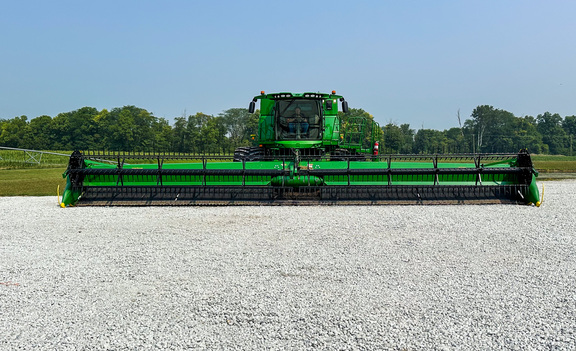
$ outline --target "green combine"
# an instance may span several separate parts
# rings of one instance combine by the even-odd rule
[[[260,117],[257,138],[258,146],[240,147],[232,155],[224,156],[103,152],[73,152],[65,175],[67,183],[61,206],[88,205],[345,205],[511,203],[540,205],[539,193],[535,180],[537,175],[527,151],[523,149],[517,154],[384,155],[379,155],[376,137],[379,125],[370,118],[361,117],[342,119],[338,116],[338,106],[348,113],[348,105],[344,98],[333,93],[284,93],[266,94],[262,92],[250,102],[249,111],[253,113],[260,99]]]

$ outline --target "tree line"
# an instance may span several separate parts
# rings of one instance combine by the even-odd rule
[[[61,113],[53,118],[45,115],[28,121],[26,115],[7,120],[0,120],[0,146],[42,150],[108,150],[174,152],[206,152],[217,153],[232,150],[237,146],[251,144],[251,135],[256,133],[259,114],[249,114],[247,109],[233,108],[225,111],[217,116],[208,115],[200,112],[193,115],[177,117],[172,126],[166,118],[155,117],[147,110],[133,106],[124,106],[109,111],[105,109],[100,111],[92,107],[84,107],[74,111]]]
[[[573,142],[576,137],[576,116],[567,116],[563,118],[557,113],[546,112],[535,117],[531,116],[517,117],[510,112],[487,105],[482,105],[475,108],[470,117],[460,126],[441,131],[430,129],[420,129],[416,132],[407,124],[397,125],[393,123],[388,123],[383,127],[384,153],[460,153],[479,152],[483,153],[516,152],[521,149],[527,148],[530,152],[536,154],[573,155]]]
[[[229,153],[239,146],[254,144],[253,137],[258,131],[259,110],[252,114],[243,108],[231,108],[215,116],[199,112],[193,115],[176,117],[171,125],[167,119],[154,116],[144,109],[133,106],[110,109],[98,110],[92,107],[84,107],[74,111],[61,113],[54,117],[43,115],[30,120],[25,116],[8,119],[0,119],[0,146],[42,150],[111,150],[168,152]],[[458,113],[459,126],[445,130],[423,129],[415,130],[408,124],[387,123],[379,128],[377,137],[380,143],[380,153],[385,154],[499,152],[515,152],[526,147],[531,153],[573,155],[573,140],[576,135],[576,115],[563,117],[547,112],[534,117],[530,116],[518,117],[510,112],[487,105],[482,105],[475,108],[470,116],[462,124]],[[344,124],[352,116],[374,117],[362,109],[352,109],[346,114],[340,113]]]

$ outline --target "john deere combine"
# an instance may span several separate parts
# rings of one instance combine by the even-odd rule
[[[248,109],[251,113],[255,111],[256,102],[260,99],[260,115],[257,146],[239,148],[230,156],[123,153],[111,152],[93,153],[76,151],[71,155],[69,165],[64,175],[68,179],[61,206],[76,205],[238,205],[369,204],[486,203],[498,203],[541,204],[535,180],[537,173],[533,167],[529,154],[524,149],[517,154],[386,155],[378,155],[377,131],[379,127],[372,119],[363,117],[340,119],[338,115],[339,101],[343,112],[348,112],[348,105],[344,98],[333,93],[289,93],[261,94],[253,98]]]

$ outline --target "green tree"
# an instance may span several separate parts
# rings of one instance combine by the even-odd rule
[[[122,109],[125,110],[130,110],[131,115],[133,116],[134,124],[134,150],[139,151],[148,151],[153,149],[155,138],[153,130],[153,126],[157,119],[151,113],[144,109],[133,106],[127,106]]]
[[[473,151],[478,152],[515,152],[514,132],[517,124],[517,118],[510,112],[492,107],[488,105],[483,105],[475,108],[471,115],[471,119],[467,119],[464,124],[464,130],[472,136],[473,144]]]
[[[565,131],[562,127],[562,117],[558,114],[553,114],[549,112],[544,112],[546,113],[538,115],[536,119],[537,123],[537,129],[542,136],[543,143],[547,145],[551,154],[560,154],[567,151],[566,146],[568,138]]]
[[[104,144],[105,148],[113,150],[133,151],[134,141],[134,116],[132,116],[131,111],[123,108],[113,108],[110,112],[100,115],[99,122],[100,120],[100,127],[104,136]]]
[[[23,141],[25,136],[27,124],[27,116],[23,116],[25,115],[8,120],[6,120],[2,123],[0,133],[0,145],[8,147],[20,148],[23,147],[22,141]]]
[[[514,146],[513,137],[516,124],[516,117],[510,112],[499,109],[498,108],[495,112],[494,124],[490,125],[490,147],[486,148],[488,152],[516,152]]]
[[[227,149],[228,147],[227,143],[228,139],[226,136],[227,130],[224,121],[222,117],[216,117],[210,116],[202,127],[201,132],[201,138],[200,151],[203,152],[218,153],[223,151]]]
[[[339,111],[338,114],[342,122],[342,125],[345,125],[350,118],[351,117],[364,117],[368,119],[373,119],[373,116],[369,113],[362,109],[354,108],[349,108],[348,112],[346,113]]]
[[[180,152],[187,152],[190,148],[190,144],[188,134],[187,124],[188,124],[186,117],[183,116],[175,118],[175,122],[172,131],[172,147],[173,151]]]
[[[566,116],[562,122],[562,127],[567,135],[572,135],[576,136],[576,115],[571,115],[573,116]]]
[[[173,144],[173,137],[172,128],[167,120],[163,118],[158,118],[153,122],[151,131],[153,136],[152,150],[160,152],[164,152],[171,151],[171,147]]]
[[[429,129],[419,129],[414,138],[414,148],[416,153],[430,154],[435,153],[447,153],[448,149],[448,143],[446,138],[443,132],[437,130]]]
[[[97,127],[95,119],[99,112],[95,107],[83,107],[71,113],[70,118],[70,131],[72,148],[77,149],[93,149],[98,148],[98,140]]]
[[[113,150],[134,151],[147,151],[153,149],[155,138],[153,128],[153,124],[158,121],[153,115],[144,109],[133,106],[125,106],[121,108],[115,108],[110,111],[103,111],[94,118],[98,121],[98,129],[103,137],[104,141],[103,146]]]
[[[48,150],[53,149],[55,138],[55,133],[53,125],[53,119],[49,116],[44,115],[33,119],[27,124],[23,142],[23,146],[26,148],[40,150]]]
[[[403,136],[403,140],[402,145],[400,151],[400,153],[407,154],[413,153],[415,130],[411,129],[409,124],[401,124],[400,127]]]
[[[97,126],[95,118],[98,114],[98,110],[92,107],[84,107],[77,110],[58,114],[53,120],[54,140],[53,148],[66,150],[75,149],[83,150],[88,149],[93,149],[99,147],[99,136],[97,133]]]
[[[547,152],[547,147],[544,148],[541,134],[538,131],[536,127],[536,120],[530,116],[516,118],[515,125],[512,136],[513,140],[514,152],[523,149],[528,149],[532,153],[540,153]]]
[[[471,131],[475,137],[474,144],[475,151],[480,152],[484,144],[485,140],[486,131],[490,129],[490,125],[494,122],[494,113],[495,109],[491,106],[487,105],[482,105],[475,108],[472,113],[471,116],[472,119],[467,119],[464,124],[464,127]]]
[[[187,125],[187,135],[189,143],[189,148],[186,152],[202,152],[206,150],[206,144],[204,139],[203,141],[203,134],[202,130],[212,116],[199,112],[194,115],[188,116]]]
[[[256,142],[255,138],[257,138],[259,128],[260,110],[256,110],[254,113],[250,114],[246,123],[247,123],[245,133],[246,137],[248,138],[249,144],[252,144]]]
[[[255,134],[256,130],[254,130],[254,120],[255,114],[250,114],[246,108],[231,108],[218,115],[221,118],[226,129],[230,146],[234,148],[241,146],[249,145],[251,142],[250,135]]]
[[[576,139],[576,116],[572,115],[573,116],[566,116],[563,121],[562,123],[562,127],[567,135],[569,148],[569,153],[572,157],[574,150],[574,142]]]
[[[404,141],[404,136],[401,128],[393,123],[391,122],[382,127],[383,133],[383,139],[381,142],[381,152],[387,154],[393,154],[400,153],[403,147]]]
[[[454,127],[444,131],[444,135],[446,139],[446,143],[448,152],[453,153],[464,153],[469,152],[469,146],[468,146],[461,128],[457,127]]]

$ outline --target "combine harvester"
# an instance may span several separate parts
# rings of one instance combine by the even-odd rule
[[[256,102],[260,99],[260,114],[258,134],[258,146],[238,148],[232,156],[183,155],[104,152],[100,153],[75,151],[71,156],[66,173],[67,183],[61,206],[86,205],[344,205],[423,204],[510,203],[540,205],[539,193],[535,180],[537,175],[527,150],[514,154],[383,155],[378,155],[378,124],[368,117],[353,117],[343,120],[338,116],[339,101],[343,112],[348,112],[348,103],[334,91],[330,93],[284,93],[266,94],[262,92],[250,102],[249,112],[255,112]]]

